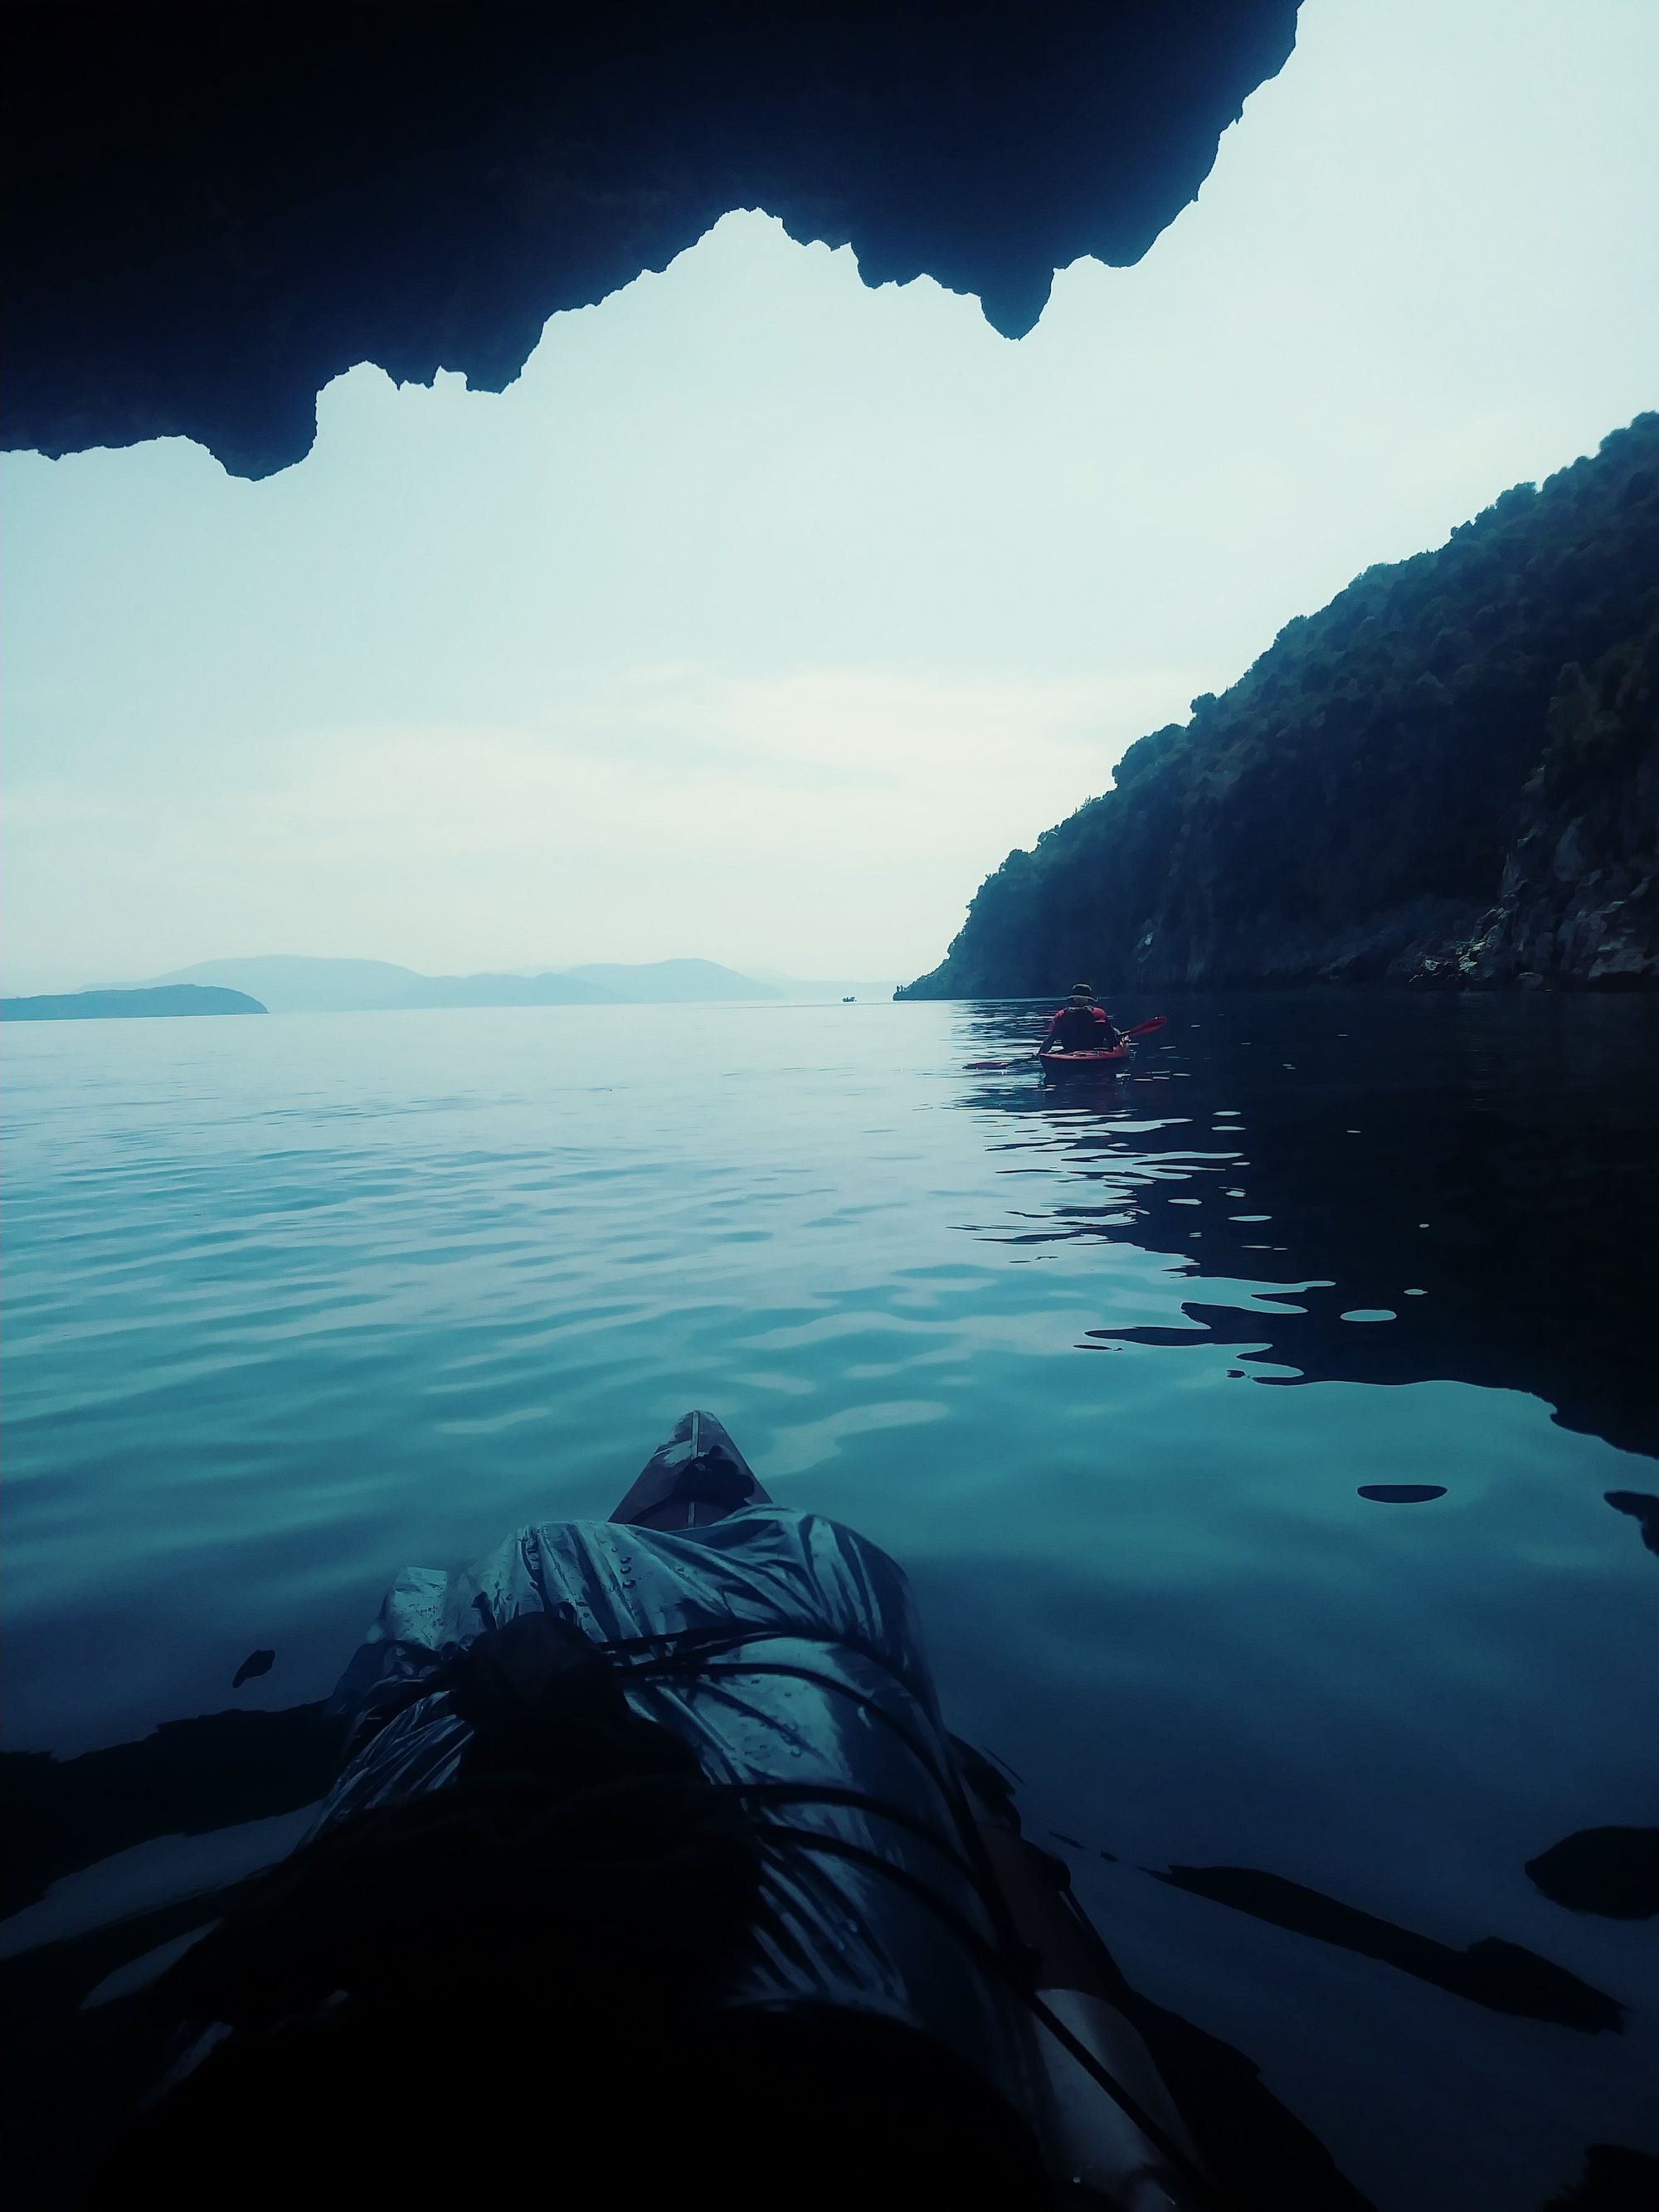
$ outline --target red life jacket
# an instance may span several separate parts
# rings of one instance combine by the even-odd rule
[[[1071,1003],[1057,1011],[1051,1018],[1044,1044],[1058,1044],[1066,1050],[1104,1049],[1115,1041],[1115,1033],[1104,1010],[1098,1006],[1081,1006]]]

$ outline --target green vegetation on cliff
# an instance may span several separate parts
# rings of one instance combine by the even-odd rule
[[[1316,616],[1296,618],[1230,691],[1194,700],[1190,720],[1143,738],[1119,762],[1114,787],[1007,860],[981,887],[945,962],[899,996],[942,997],[1051,993],[1082,973],[1114,988],[1279,980],[1659,982],[1659,415],[1648,413],[1540,486],[1515,487],[1436,550],[1366,571]]]

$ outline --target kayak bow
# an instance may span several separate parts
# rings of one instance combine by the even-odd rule
[[[958,1737],[946,1735],[943,1742],[955,1771],[947,1778],[960,1811],[962,1844],[979,1867],[994,1915],[1026,1964],[1020,1978],[1031,2039],[1033,2108],[1026,2113],[1055,2173],[1080,2191],[1079,2199],[1158,2212],[1196,2212],[1216,2203],[1214,2188],[1183,2118],[1140,2034],[1116,2002],[1119,1970],[1072,1892],[1066,1867],[1024,1836],[1011,1784],[989,1759]],[[611,1516],[614,1522],[716,1542],[712,1524],[771,1501],[722,1424],[701,1408],[683,1415],[669,1441],[659,1447]],[[1110,1052],[1065,1055],[1082,1062],[1127,1058],[1127,1043]]]

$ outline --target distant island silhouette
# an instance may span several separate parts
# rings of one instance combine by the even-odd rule
[[[264,1014],[269,1010],[259,1000],[234,988],[179,984],[149,987],[86,990],[76,993],[0,999],[0,1019],[54,1021],[79,1019]]]

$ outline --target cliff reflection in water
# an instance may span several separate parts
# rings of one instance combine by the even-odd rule
[[[1034,1069],[973,1079],[963,1104],[992,1116],[992,1149],[1064,1155],[1073,1201],[966,1225],[988,1240],[1039,1245],[1066,1238],[1124,1242],[1182,1263],[1194,1286],[1182,1325],[1090,1328],[1089,1344],[1225,1345],[1263,1382],[1395,1384],[1451,1380],[1541,1396],[1562,1424],[1630,1450],[1659,1455],[1659,1376],[1643,1334],[1659,1224],[1659,1158],[1650,1118],[1659,1088],[1659,1007],[1642,1000],[1289,993],[1195,995],[1163,1002],[1170,1027],[1141,1046],[1128,1074],[1048,1082]],[[1034,1007],[1001,1001],[975,1009],[969,1037],[975,1054],[1015,1052],[1035,1035]],[[1113,1005],[1124,1022],[1161,1009]]]

